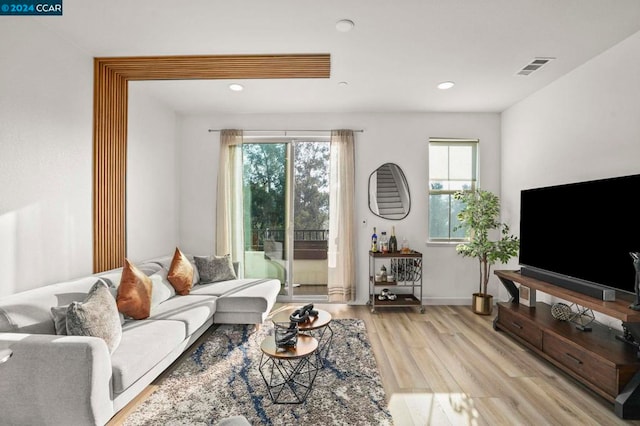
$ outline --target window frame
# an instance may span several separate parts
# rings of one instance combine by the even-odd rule
[[[432,183],[437,181],[432,181],[431,172],[431,146],[446,146],[450,147],[457,146],[469,146],[472,148],[471,181],[471,187],[468,191],[473,191],[479,188],[479,178],[480,174],[479,169],[479,139],[475,138],[452,138],[430,137],[428,141],[429,153],[429,159],[427,191],[428,208],[427,209],[427,242],[430,244],[456,244],[468,241],[468,237],[456,237],[452,236],[453,207],[452,203],[449,203],[448,211],[449,237],[433,237],[431,234],[431,217],[432,213],[431,206],[431,195],[449,195],[451,200],[458,189],[432,189]],[[447,164],[447,173],[449,176],[451,169],[450,164]],[[443,182],[454,182],[458,179],[447,179]],[[444,185],[449,188],[452,185]],[[438,182],[442,182],[441,178]]]

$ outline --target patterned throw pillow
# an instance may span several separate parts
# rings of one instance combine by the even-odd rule
[[[67,330],[66,325],[68,305],[59,306],[51,307],[51,311],[52,317],[54,323],[55,331],[56,335],[67,335]],[[102,276],[97,279],[104,282],[112,296],[115,302],[117,289],[113,287],[113,286],[110,280]],[[118,312],[121,326],[125,321],[122,313]]]
[[[210,283],[228,280],[233,280],[237,278],[230,255],[228,254],[224,256],[194,256],[195,261],[200,277],[200,283]]]
[[[152,283],[149,277],[141,271],[127,259],[125,259],[120,285],[119,285],[116,299],[118,310],[126,316],[139,320],[149,317],[151,308],[152,292]]]
[[[189,294],[193,284],[194,269],[191,263],[185,255],[176,246],[176,249],[170,266],[167,278],[176,291],[180,295],[185,295]]]
[[[119,313],[114,299],[106,283],[99,280],[92,287],[83,302],[73,302],[68,306],[66,316],[66,335],[89,336],[102,338],[106,343],[109,349],[110,353],[113,353],[120,343],[122,335],[122,328]]]

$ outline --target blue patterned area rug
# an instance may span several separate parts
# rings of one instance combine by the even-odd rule
[[[259,371],[260,344],[265,337],[274,333],[271,321],[265,322],[258,331],[250,332],[251,326],[221,326],[216,330],[169,374],[161,382],[158,389],[145,400],[125,421],[124,425],[214,425],[221,419],[235,415],[244,415],[252,425],[392,425],[392,419],[386,403],[384,391],[364,323],[357,319],[337,319],[330,322],[334,334],[331,349],[323,367],[318,373],[312,388],[305,402],[298,404],[275,404],[271,401],[264,381]]]

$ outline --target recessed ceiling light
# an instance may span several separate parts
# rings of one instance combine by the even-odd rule
[[[353,21],[346,19],[345,19],[338,21],[336,24],[336,29],[341,32],[347,32],[353,29],[354,25],[355,25]]]
[[[342,81],[338,83],[338,86],[343,87],[344,87],[348,86],[348,82],[344,81]]]
[[[241,91],[245,88],[240,84],[234,83],[229,85],[229,89],[233,91]]]
[[[444,81],[446,82],[442,82],[437,85],[438,89],[444,90],[449,89],[455,86],[455,83],[451,81]]]

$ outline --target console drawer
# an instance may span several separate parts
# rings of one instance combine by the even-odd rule
[[[543,352],[545,353],[570,370],[588,380],[608,394],[615,397],[618,393],[618,386],[617,371],[614,365],[607,364],[602,360],[569,341],[560,338],[550,333],[545,333],[543,340]]]
[[[498,323],[500,326],[521,338],[538,349],[542,351],[542,339],[543,331],[535,323],[517,314],[510,309],[501,307],[499,310]]]

